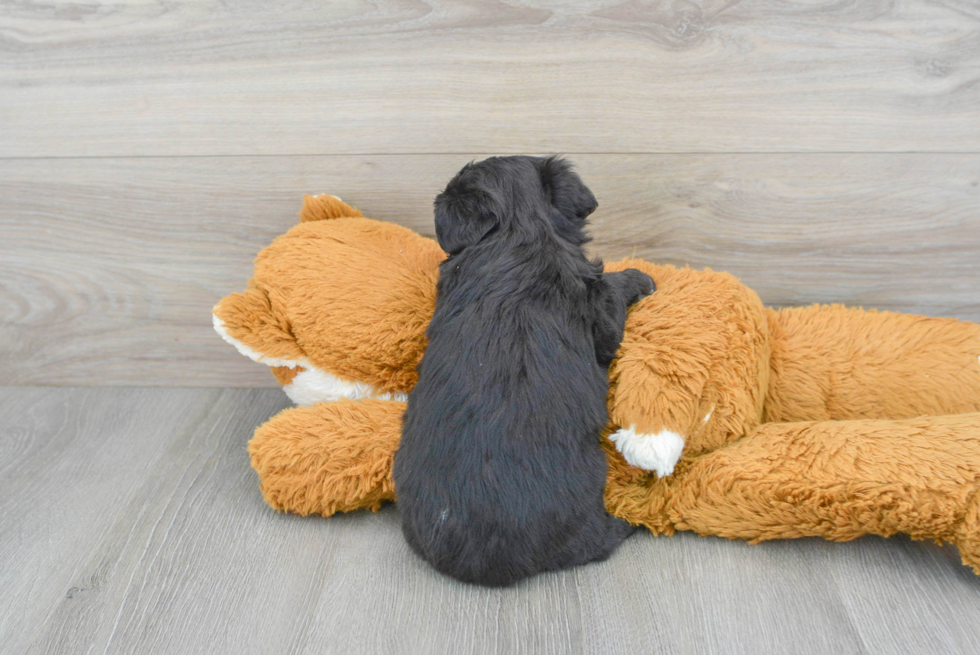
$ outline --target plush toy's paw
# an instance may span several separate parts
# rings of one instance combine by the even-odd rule
[[[629,464],[647,470],[656,472],[658,476],[663,477],[671,474],[682,453],[684,446],[684,439],[677,433],[667,430],[662,430],[657,433],[637,433],[634,426],[618,430],[608,436]]]

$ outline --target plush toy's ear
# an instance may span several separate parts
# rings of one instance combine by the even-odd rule
[[[290,323],[281,306],[274,304],[266,291],[251,284],[243,293],[233,293],[223,298],[212,310],[214,329],[229,343],[233,345],[243,354],[255,361],[265,363],[271,366],[295,366],[296,362],[305,359],[305,353],[298,345],[290,327]]]
[[[435,203],[435,226],[437,239],[442,249],[451,255],[456,255],[467,247],[474,245],[499,226],[498,210],[490,194],[480,189],[464,188],[451,183],[447,190],[437,197]]]
[[[327,194],[314,196],[305,195],[302,208],[299,215],[301,222],[305,222],[330,219],[342,217],[363,217],[362,213],[358,209],[343,202],[340,198]]]
[[[544,188],[549,192],[552,204],[564,217],[581,221],[594,212],[598,204],[594,195],[582,181],[578,174],[573,171],[571,163],[554,156],[543,159],[540,168],[541,181]]]

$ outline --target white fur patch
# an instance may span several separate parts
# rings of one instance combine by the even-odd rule
[[[284,391],[293,402],[299,405],[312,405],[318,402],[328,402],[344,399],[359,400],[365,398],[371,398],[383,400],[397,400],[407,402],[407,395],[403,392],[381,393],[372,385],[362,382],[344,380],[337,376],[314,367],[307,368],[304,364],[304,370],[297,374],[290,383],[283,386]]]
[[[608,437],[623,455],[627,462],[640,468],[656,472],[658,476],[663,477],[671,474],[682,453],[684,446],[684,439],[677,433],[667,430],[663,430],[655,434],[635,432],[635,425],[629,428],[618,430]]]
[[[283,367],[294,368],[300,365],[304,370],[298,373],[289,384],[283,385],[284,391],[293,402],[300,405],[312,405],[318,402],[334,401],[345,398],[355,400],[370,398],[407,402],[407,394],[403,392],[381,392],[375,387],[367,383],[344,379],[316,367],[306,358],[288,359],[265,356],[230,335],[224,323],[217,315],[213,313],[213,324],[216,331],[223,339],[232,345],[242,354],[256,362],[273,367]]]

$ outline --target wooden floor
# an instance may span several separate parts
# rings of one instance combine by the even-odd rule
[[[507,591],[473,588],[439,576],[412,554],[399,534],[397,508],[323,519],[276,514],[263,503],[243,448],[254,425],[288,404],[279,390],[47,388],[0,388],[0,652],[7,653],[490,653],[980,653],[980,578],[959,564],[954,550],[908,540],[869,538],[845,544],[803,539],[758,545],[689,535],[656,538],[646,533],[632,536],[608,562],[536,578]]]
[[[635,254],[657,262],[730,270],[775,306],[833,302],[980,321],[980,7],[970,0],[862,0],[858,2],[683,0],[367,1],[157,0],[0,2],[0,386],[0,445],[0,653],[594,652],[980,653],[980,578],[961,566],[951,549],[899,539],[833,544],[808,539],[755,546],[716,539],[632,537],[609,563],[538,578],[507,592],[466,588],[437,576],[409,554],[398,532],[396,508],[323,520],[274,514],[263,504],[244,447],[255,427],[287,403],[266,369],[242,357],[213,333],[209,309],[223,295],[244,288],[255,252],[295,223],[302,194],[329,192],[357,205],[367,214],[432,235],[431,200],[461,164],[491,154],[563,152],[574,161],[599,200],[591,248],[608,260]]]

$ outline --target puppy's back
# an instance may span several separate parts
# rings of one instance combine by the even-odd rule
[[[603,496],[607,465],[597,440],[606,420],[607,371],[597,360],[594,330],[597,308],[595,291],[602,283],[601,263],[589,263],[584,254],[584,217],[594,208],[595,199],[567,166],[554,168],[555,159],[499,158],[464,168],[436,202],[436,234],[450,258],[441,265],[435,313],[426,334],[430,342],[419,367],[419,382],[411,393],[393,473],[407,542],[439,570],[464,581],[503,586],[533,574],[605,558],[632,528],[605,512]]]
[[[606,460],[598,446],[598,436],[607,418],[605,404],[607,385],[597,366],[584,320],[568,320],[557,311],[493,307],[491,311],[463,312],[445,321],[434,319],[434,334],[419,370],[420,380],[410,397],[394,473],[405,535],[411,546],[440,571],[466,581],[495,585],[508,584],[538,572],[583,563],[599,547],[608,531],[602,496],[606,472]]]

